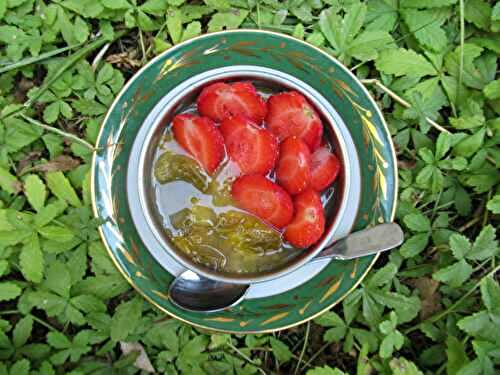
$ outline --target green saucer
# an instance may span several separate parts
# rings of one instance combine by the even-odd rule
[[[93,159],[92,194],[95,215],[106,222],[99,228],[103,241],[116,266],[133,287],[155,306],[171,316],[198,327],[236,333],[265,332],[288,328],[314,318],[339,302],[357,286],[374,264],[377,256],[370,256],[351,261],[333,261],[309,281],[291,290],[274,296],[245,300],[239,305],[219,313],[211,314],[194,313],[182,310],[170,303],[167,290],[174,277],[160,266],[144,245],[131,218],[126,193],[127,168],[132,145],[136,135],[148,114],[163,96],[183,81],[206,70],[239,65],[252,65],[275,69],[294,76],[312,86],[332,104],[350,131],[361,163],[361,201],[353,230],[384,222],[392,221],[395,210],[397,190],[397,169],[394,149],[387,127],[379,110],[363,85],[340,63],[319,49],[304,42],[282,34],[255,30],[238,30],[204,35],[175,46],[157,57],[144,67],[128,82],[107,113],[97,143],[98,150]]]

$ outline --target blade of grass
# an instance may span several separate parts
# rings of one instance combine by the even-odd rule
[[[459,98],[460,92],[460,88],[462,83],[463,77],[464,54],[464,41],[465,35],[464,37],[465,32],[464,17],[464,1],[460,0],[459,5],[460,27],[460,51],[459,72],[457,90],[457,99]]]
[[[50,58],[58,55],[65,52],[79,47],[85,43],[79,43],[74,45],[73,45],[53,50],[39,55],[26,58],[14,63],[9,64],[5,64],[6,66],[0,68],[0,74],[16,69],[36,63],[37,63]]]
[[[387,87],[381,83],[378,79],[365,79],[360,82],[367,85],[375,85],[387,94],[397,102],[403,106],[407,108],[411,108],[411,104],[399,96]],[[434,121],[428,117],[425,117],[426,121],[432,126],[442,132],[449,133],[451,134],[451,132]]]
[[[230,348],[244,359],[249,363],[256,367],[259,372],[264,375],[267,375],[265,371],[261,368],[260,368],[258,364],[256,363],[249,357],[242,352],[235,346],[231,343],[228,343],[228,347]]]
[[[0,120],[20,112],[27,108],[31,107],[36,100],[43,95],[54,82],[67,70],[88,54],[98,48],[111,41],[104,37],[100,37],[100,38],[90,43],[67,58],[65,62],[61,65],[57,71],[45,80],[43,84],[32,98],[28,99],[22,106],[11,112],[3,114],[0,118]],[[115,40],[123,36],[128,31],[117,31],[113,40]]]
[[[460,298],[456,301],[451,306],[437,314],[407,329],[402,332],[406,335],[420,328],[423,324],[428,323],[434,323],[438,321],[448,314],[452,312],[465,300],[479,287],[483,279],[490,277],[494,277],[497,272],[500,271],[500,266],[497,266],[492,270],[477,281],[474,286],[470,289]]]
[[[294,371],[294,374],[297,374],[299,370],[300,366],[300,365],[303,361],[303,359],[308,343],[311,322],[309,320],[307,323],[305,335],[304,342],[297,364]]]
[[[31,124],[38,127],[50,132],[54,133],[71,140],[79,143],[93,151],[95,150],[94,146],[82,139],[70,133],[68,133],[59,129],[42,123],[32,118],[27,116],[22,113],[18,114],[25,120]]]

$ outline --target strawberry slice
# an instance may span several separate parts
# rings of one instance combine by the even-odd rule
[[[287,190],[290,194],[294,195],[303,191],[309,186],[311,178],[311,154],[306,143],[299,138],[295,137],[289,137],[282,142],[280,146],[280,154],[276,170],[276,175],[278,183]]]
[[[266,118],[266,126],[277,136],[279,141],[281,141],[290,136],[296,136],[302,139],[309,147],[312,152],[320,145],[323,129],[321,119],[314,109],[308,102],[304,96],[294,91],[290,91],[271,96],[268,102],[268,112]]]
[[[245,116],[258,124],[262,122],[265,117],[267,110],[266,102],[257,92],[252,83],[248,82],[238,82],[230,84],[219,82],[205,87],[201,92],[197,100],[197,105],[199,113],[210,118],[215,121],[219,122],[230,116],[240,114]]]
[[[284,227],[292,220],[293,214],[293,205],[291,197],[285,190],[262,175],[246,175],[235,180],[232,186],[232,196],[239,207],[255,215],[279,229]]]
[[[312,155],[312,168],[311,187],[316,191],[320,192],[327,188],[338,176],[340,169],[340,162],[338,158],[325,147],[319,147]]]
[[[243,174],[267,174],[274,167],[278,154],[278,143],[276,138],[269,130],[259,127],[252,121],[241,115],[237,115],[224,119],[219,128],[224,138],[228,154],[238,165]]]
[[[324,211],[319,194],[312,189],[308,189],[294,197],[294,206],[295,214],[293,220],[287,227],[284,234],[284,239],[294,246],[301,248],[306,248],[312,245],[319,240],[323,233],[325,228],[325,220]]]
[[[174,137],[181,147],[194,157],[205,169],[210,174],[214,172],[224,157],[224,141],[222,135],[215,125],[213,121],[206,117],[202,117],[190,114],[181,114],[175,116],[173,120],[173,129]]]

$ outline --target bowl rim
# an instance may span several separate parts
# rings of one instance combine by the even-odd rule
[[[348,200],[352,191],[359,188],[353,185],[352,168],[360,169],[359,165],[354,167],[354,163],[359,163],[359,156],[350,154],[343,135],[335,118],[340,116],[326,98],[305,82],[287,73],[274,69],[253,65],[233,65],[229,67],[210,69],[192,76],[164,95],[151,111],[140,127],[147,127],[143,137],[139,132],[134,141],[129,158],[129,166],[133,165],[133,169],[139,171],[137,179],[127,179],[128,198],[131,211],[137,207],[131,203],[137,186],[129,186],[129,182],[135,181],[138,185],[140,206],[144,214],[147,225],[164,250],[169,252],[172,257],[185,268],[210,279],[235,284],[252,284],[274,280],[294,271],[310,261],[332,242],[332,238],[337,232],[342,221],[346,219],[346,214],[353,215],[348,233],[352,230],[360,201],[360,190],[356,197],[356,207],[352,208],[351,204]],[[334,218],[329,217],[330,223],[319,241],[277,269],[259,273],[255,276],[242,274],[242,276],[219,273],[198,265],[185,256],[169,242],[168,236],[164,233],[164,229],[158,221],[154,204],[148,197],[148,171],[147,162],[153,161],[148,158],[148,152],[155,143],[155,135],[163,132],[166,125],[163,120],[165,115],[171,112],[182,99],[178,94],[184,92],[187,88],[195,91],[214,81],[232,79],[239,76],[251,79],[260,79],[272,81],[281,85],[287,85],[305,96],[327,122],[322,125],[331,131],[338,146],[336,152],[342,161],[343,173],[340,198],[332,203],[337,206]],[[134,163],[137,157],[135,150],[138,144],[139,162]],[[131,173],[131,168],[127,168],[127,173]]]
[[[251,33],[272,35],[281,38],[294,41],[314,50],[332,61],[352,79],[357,83],[360,89],[365,95],[379,117],[383,128],[386,133],[391,150],[391,154],[394,161],[393,173],[395,177],[394,182],[394,193],[392,209],[389,215],[391,222],[395,218],[399,184],[397,160],[394,144],[387,124],[380,109],[362,82],[345,66],[337,59],[319,48],[305,41],[286,34],[273,31],[246,28],[212,32],[208,32],[197,37],[181,42],[156,56],[134,74],[123,87],[109,107],[103,120],[102,125],[108,120],[113,108],[133,82],[152,64],[173,50],[202,39],[213,36],[234,33]],[[318,317],[335,306],[343,300],[358,287],[372,268],[381,254],[376,254],[366,269],[349,289],[335,301],[322,309],[307,317],[279,327],[255,330],[244,329],[239,331],[221,328],[214,328],[204,324],[196,323],[184,318],[165,308],[155,301],[144,292],[138,286],[124,270],[107,242],[103,228],[99,225],[98,229],[101,240],[115,266],[121,274],[138,293],[150,303],[164,313],[185,323],[203,329],[228,333],[269,333],[291,328]],[[96,199],[95,183],[97,154],[95,150],[92,157],[90,187],[92,208],[94,216],[99,218],[99,214]],[[104,130],[104,126],[101,126],[95,143],[98,145]]]

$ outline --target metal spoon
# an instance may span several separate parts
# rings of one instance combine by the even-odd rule
[[[187,269],[170,284],[169,295],[172,303],[183,309],[196,312],[216,312],[237,304],[243,300],[250,285],[228,283],[207,278]],[[384,223],[359,231],[351,233],[320,252],[311,262],[326,258],[348,260],[388,250],[398,246],[403,242],[404,237],[403,232],[399,225],[395,223]]]

